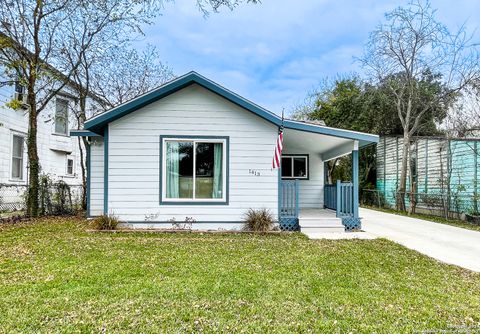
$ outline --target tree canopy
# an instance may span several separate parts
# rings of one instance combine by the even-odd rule
[[[399,135],[403,134],[402,124],[398,117],[394,101],[390,90],[384,81],[374,84],[363,81],[359,76],[354,75],[349,77],[341,78],[324,83],[314,95],[314,105],[306,111],[296,113],[294,117],[298,118],[305,117],[311,120],[323,120],[327,126],[374,133],[382,135]],[[454,100],[453,98],[449,103],[444,103],[444,100],[440,100],[427,112],[423,114],[417,134],[422,135],[439,135],[441,131],[438,126],[445,118],[449,107]],[[423,88],[419,98],[423,99],[434,99],[439,94],[443,94],[444,87],[439,79],[440,75],[434,75],[428,72],[418,81],[418,86]],[[387,78],[388,84],[398,79],[399,74]]]

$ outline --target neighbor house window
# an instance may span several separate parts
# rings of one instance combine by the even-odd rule
[[[308,179],[308,155],[282,155],[281,170],[282,174],[282,178],[287,179]]]
[[[68,158],[67,156],[67,163],[66,170],[66,174],[71,176],[72,175],[74,174],[74,160],[72,158]]]
[[[162,149],[163,155],[162,159],[163,165],[162,178],[162,194],[163,201],[179,202],[184,201],[198,201],[219,202],[226,201],[226,139],[197,139],[170,138],[162,140]]]
[[[56,102],[55,123],[55,133],[65,135],[69,134],[68,133],[68,102],[67,100],[59,99],[57,97]]]
[[[17,77],[17,79],[15,82],[15,99],[23,103],[24,102],[26,97],[25,94],[25,88],[21,83],[21,77]]]
[[[11,175],[12,179],[23,180],[23,163],[24,157],[23,159],[24,147],[24,137],[19,135],[12,135],[12,158]]]

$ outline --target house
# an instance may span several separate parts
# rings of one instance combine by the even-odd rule
[[[242,227],[243,216],[249,208],[270,210],[278,220],[282,229],[303,229],[344,230],[342,222],[349,228],[360,227],[358,212],[358,149],[377,142],[378,136],[291,120],[284,120],[284,146],[281,171],[271,168],[276,140],[283,121],[280,117],[206,78],[194,72],[190,72],[150,92],[88,120],[83,130],[71,131],[71,135],[86,136],[90,144],[88,150],[88,216],[93,217],[104,214],[115,215],[127,226],[135,228],[171,228],[173,222],[190,221],[194,229],[238,229]],[[324,162],[348,154],[353,154],[353,182],[326,186],[324,180]]]
[[[455,138],[419,136],[413,137],[410,146],[410,157],[408,162],[407,185],[407,192],[411,191],[410,185],[413,181],[414,197],[407,196],[406,202],[409,206],[412,199],[415,203],[416,211],[426,213],[438,214],[443,215],[446,211],[461,216],[465,214],[479,212],[478,196],[480,192],[480,186],[478,182],[480,163],[478,157],[480,146],[480,138]],[[382,136],[377,146],[377,189],[382,195],[385,205],[394,207],[396,203],[396,194],[401,171],[403,147],[403,137],[397,136]]]
[[[41,170],[41,174],[47,175],[54,181],[62,180],[69,185],[79,198],[82,188],[81,164],[82,160],[78,138],[69,136],[69,129],[78,126],[74,111],[78,108],[77,95],[71,85],[67,85],[47,106],[38,116],[37,133],[37,144]],[[21,210],[24,206],[24,196],[28,183],[28,161],[26,140],[28,129],[28,107],[26,103],[26,93],[25,88],[18,84],[12,85],[0,85],[0,211]],[[16,110],[8,107],[7,103],[14,99],[24,103],[21,108]],[[83,162],[87,154],[83,153]]]

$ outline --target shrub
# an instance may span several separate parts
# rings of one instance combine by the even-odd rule
[[[93,228],[97,230],[114,230],[120,222],[115,216],[107,215],[101,215],[93,220],[92,224],[92,228]]]
[[[259,232],[266,232],[272,229],[274,223],[274,219],[273,215],[269,210],[264,208],[256,210],[251,208],[245,213],[244,218],[245,230]]]

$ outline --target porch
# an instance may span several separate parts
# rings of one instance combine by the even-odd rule
[[[359,147],[367,145],[358,140],[334,134],[323,134],[287,129],[284,132],[284,149],[282,153],[281,170],[279,174],[279,193],[278,204],[280,229],[285,230],[295,230],[320,232],[339,232],[357,230],[361,228],[361,223],[358,213],[358,181]],[[349,154],[352,162],[351,179],[339,181],[334,184],[328,184],[326,163],[329,161]]]
[[[355,197],[354,195],[355,188],[353,183],[339,181],[335,184],[324,184],[324,203],[317,208],[305,207],[301,208],[299,199],[300,189],[300,180],[283,180],[280,182],[279,197],[279,221],[281,230],[293,231],[298,230],[313,233],[338,232],[357,230],[361,228],[361,223],[358,213],[358,191]]]

